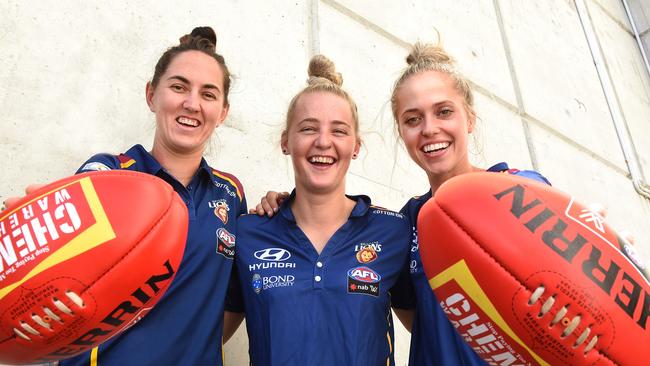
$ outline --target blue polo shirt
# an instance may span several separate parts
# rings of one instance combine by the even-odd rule
[[[406,268],[411,231],[409,223],[401,214],[371,205],[367,196],[350,196],[356,203],[347,222],[335,232],[319,255],[307,237],[297,225],[290,206],[295,196],[293,192],[273,218],[248,215],[238,218],[238,244],[236,248],[236,271],[240,280],[238,300],[243,300],[249,341],[249,352],[252,365],[309,366],[325,365],[329,366],[394,365],[393,325],[390,307],[391,290],[401,276],[408,281]],[[237,311],[237,305],[229,309]]]
[[[222,342],[223,314],[227,287],[233,264],[236,224],[236,217],[246,212],[246,203],[242,186],[234,176],[212,169],[203,158],[199,168],[186,188],[173,177],[140,145],[136,145],[125,153],[117,156],[106,154],[95,155],[80,168],[78,173],[95,170],[126,169],[152,174],[168,182],[186,203],[189,214],[189,228],[184,255],[175,278],[167,292],[147,315],[128,330],[89,352],[61,362],[61,366],[76,365],[222,365]]]
[[[487,365],[462,338],[447,318],[430,286],[421,262],[416,228],[418,214],[421,208],[432,196],[431,190],[424,195],[410,199],[400,212],[408,218],[412,231],[409,266],[411,275],[412,288],[410,289],[406,286],[401,287],[399,293],[395,292],[393,299],[393,306],[397,308],[411,309],[416,308],[411,335],[411,344],[409,358],[409,365],[416,366],[442,365],[447,366]],[[502,162],[491,167],[486,171],[493,172],[502,172],[521,176],[543,182],[550,185],[549,181],[538,172],[527,170],[510,169],[506,163]]]

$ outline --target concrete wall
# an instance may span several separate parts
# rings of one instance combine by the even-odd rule
[[[231,96],[232,109],[226,124],[219,128],[206,157],[213,166],[236,174],[244,184],[251,204],[269,189],[288,190],[293,186],[289,160],[281,154],[277,143],[289,99],[305,84],[307,63],[312,53],[319,51],[334,59],[345,80],[344,85],[359,103],[365,147],[348,176],[348,192],[370,194],[376,204],[398,210],[409,197],[427,191],[426,178],[396,142],[388,100],[393,82],[404,65],[408,42],[436,40],[434,26],[475,87],[480,125],[473,161],[484,168],[503,159],[515,167],[539,169],[559,188],[586,202],[600,201],[610,209],[609,222],[615,227],[635,232],[641,253],[650,258],[650,203],[634,190],[590,52],[573,1],[465,0],[417,0],[201,1],[186,5],[172,0],[103,2],[72,0],[62,2],[9,0],[0,3],[0,110],[4,111],[0,123],[0,198],[19,194],[27,183],[49,181],[72,173],[84,159],[97,152],[120,152],[139,142],[150,148],[154,123],[144,101],[144,87],[161,52],[197,25],[210,25],[218,31],[218,46],[236,77]],[[585,0],[642,170],[650,177],[650,82],[621,4],[618,0]],[[246,339],[243,328],[225,348],[228,364],[247,365]],[[407,363],[408,335],[400,328],[396,340],[399,365]]]

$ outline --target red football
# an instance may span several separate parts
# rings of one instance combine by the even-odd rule
[[[418,218],[418,232],[422,262],[428,279],[445,313],[465,340],[491,365],[642,365],[650,361],[650,335],[648,317],[650,313],[650,285],[643,270],[622,254],[618,237],[603,221],[601,217],[558,190],[532,180],[507,174],[473,173],[453,178],[439,188],[434,197],[423,206]]]
[[[168,184],[154,176],[135,172],[115,170],[77,175],[52,183],[25,197],[17,204],[0,213],[0,362],[14,364],[50,361],[69,357],[88,350],[133,325],[152,308],[169,286],[177,270],[184,252],[188,221],[187,207]]]

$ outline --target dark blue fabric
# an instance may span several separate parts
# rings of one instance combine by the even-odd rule
[[[390,291],[397,281],[408,259],[408,241],[411,231],[407,220],[400,214],[370,205],[370,200],[365,196],[348,197],[357,202],[347,222],[335,232],[319,255],[307,237],[297,225],[290,207],[293,197],[293,193],[273,218],[246,215],[238,218],[238,239],[236,265],[240,284],[238,296],[243,296],[249,340],[250,359],[253,365],[317,365],[361,366],[394,365],[393,344],[393,326],[390,308]]]
[[[136,145],[124,154],[117,156],[106,154],[96,155],[87,161],[78,172],[108,168],[134,170],[158,176],[170,184],[187,205],[190,216],[188,237],[183,258],[176,276],[169,289],[160,301],[145,317],[124,333],[99,346],[96,365],[222,365],[222,336],[224,303],[229,279],[234,260],[223,251],[219,252],[218,230],[223,230],[236,235],[236,217],[247,210],[243,190],[234,177],[210,168],[206,161],[202,160],[199,168],[189,185],[185,187],[164,170],[156,160],[141,145]],[[86,353],[61,362],[61,366],[76,365],[90,365],[90,353]],[[216,206],[227,209],[227,215],[219,218],[215,212]]]

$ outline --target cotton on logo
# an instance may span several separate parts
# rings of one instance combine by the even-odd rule
[[[291,253],[285,249],[277,248],[269,248],[261,250],[254,252],[255,258],[266,261],[285,261],[291,257]]]

